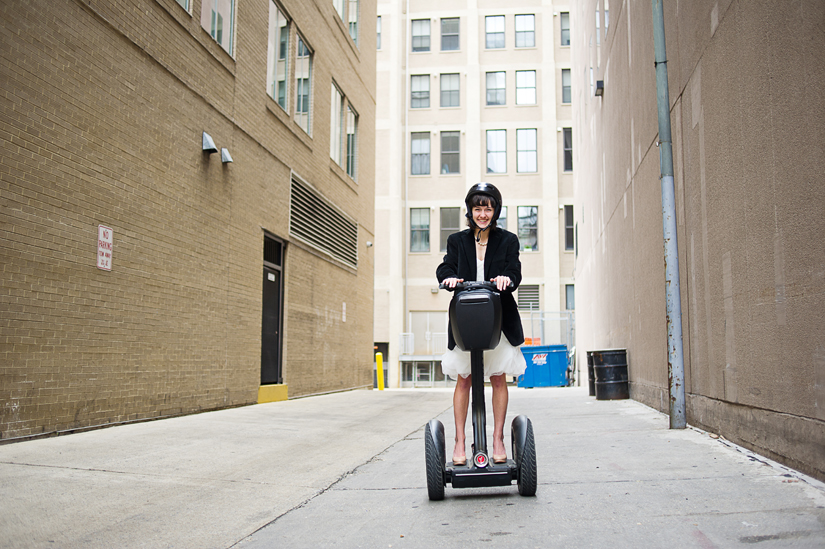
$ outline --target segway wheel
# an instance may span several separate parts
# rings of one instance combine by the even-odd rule
[[[429,423],[425,427],[425,446],[426,468],[428,495],[430,500],[435,501],[439,501],[444,499],[445,489],[445,463],[442,458],[444,454],[443,448],[440,451],[435,442],[435,438]]]
[[[527,430],[523,448],[518,453],[520,458],[518,464],[518,490],[520,495],[529,497],[535,496],[537,489],[537,477],[536,454],[534,435],[531,422],[528,419],[527,424]]]

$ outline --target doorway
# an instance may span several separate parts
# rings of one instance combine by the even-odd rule
[[[282,336],[283,284],[283,243],[277,239],[264,235],[264,257],[262,299],[262,328],[261,351],[261,385],[279,384],[283,383],[281,364],[282,360]]]

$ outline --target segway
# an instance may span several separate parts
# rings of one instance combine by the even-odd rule
[[[438,420],[433,418],[425,427],[425,448],[428,494],[430,500],[443,500],[446,486],[449,482],[455,488],[509,486],[516,480],[521,496],[534,496],[537,489],[536,452],[532,423],[525,415],[519,415],[513,421],[511,427],[512,458],[501,464],[492,463],[487,452],[484,382],[483,351],[495,348],[500,341],[502,320],[500,296],[492,282],[468,282],[457,283],[455,289],[457,293],[450,305],[449,315],[453,336],[457,346],[463,351],[469,351],[471,355],[472,395],[472,417],[474,441],[472,445],[472,459],[465,465],[458,466],[450,462],[446,462],[444,425]],[[441,284],[442,289],[450,289]]]

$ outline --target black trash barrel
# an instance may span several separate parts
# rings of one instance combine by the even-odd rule
[[[589,396],[596,396],[595,388],[594,367],[593,360],[592,351],[588,351],[587,354],[588,381],[589,391]]]
[[[625,348],[615,350],[592,351],[593,366],[595,381],[595,395],[597,400],[629,399],[628,374],[628,368]]]

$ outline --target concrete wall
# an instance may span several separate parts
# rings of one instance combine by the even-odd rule
[[[688,422],[821,478],[825,478],[825,331],[821,318],[825,305],[825,190],[822,177],[825,172],[825,68],[820,60],[825,48],[825,3],[793,0],[784,3],[704,0],[664,3],[675,174]],[[576,266],[578,346],[582,365],[586,350],[615,347],[628,349],[632,397],[666,412],[668,391],[663,246],[651,2],[588,0],[573,9],[575,142],[578,251]],[[599,42],[596,36],[596,14],[609,10],[609,26]],[[596,80],[604,80],[604,98],[592,97],[589,76],[591,66]]]
[[[88,0],[4,1],[0,31],[2,99],[0,103],[0,201],[0,262],[3,266],[0,296],[0,438],[6,439],[131,420],[255,403],[260,382],[263,240],[265,231],[286,241],[283,375],[291,396],[371,385],[373,255],[364,242],[374,239],[374,172],[375,2],[362,0],[360,44],[354,44],[330,3],[286,0],[280,4],[313,51],[313,122],[309,135],[265,92],[269,0],[237,1],[234,50],[231,56],[200,26],[201,0],[192,0],[189,14],[174,0],[133,0],[113,3]],[[290,176],[295,173],[358,224],[358,267],[344,268],[290,237]],[[333,78],[359,114],[358,172],[354,181],[330,157],[330,83]],[[113,269],[96,269],[97,229],[100,223],[114,229]],[[202,130],[231,152],[234,162],[222,165],[219,155],[201,152]]]

